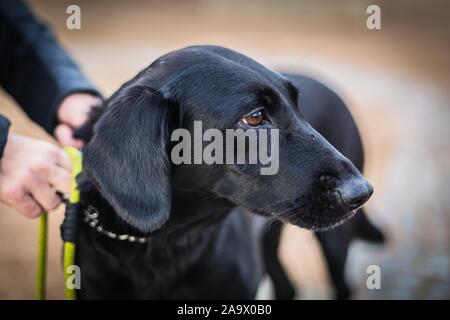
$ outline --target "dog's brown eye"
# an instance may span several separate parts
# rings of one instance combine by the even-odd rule
[[[265,118],[263,112],[260,110],[258,110],[248,115],[243,117],[242,120],[246,125],[253,126],[258,126],[264,124],[265,120]]]

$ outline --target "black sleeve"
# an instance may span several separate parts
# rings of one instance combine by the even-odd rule
[[[1,115],[0,116],[0,159],[2,158],[8,135],[8,131],[9,129],[10,123],[8,119]]]
[[[97,91],[83,75],[77,66],[68,55],[58,44],[49,27],[37,19],[23,2],[18,0],[0,0],[0,84],[17,102],[25,111],[29,117],[51,133],[56,124],[55,119],[56,108],[65,96],[71,93],[80,92],[88,92],[99,95]]]

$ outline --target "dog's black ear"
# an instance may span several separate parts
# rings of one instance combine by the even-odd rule
[[[85,149],[83,163],[85,169],[102,195],[112,206],[123,220],[139,230],[145,232],[150,232],[158,229],[167,221],[171,209],[170,164],[167,151],[169,138],[169,105],[163,97],[153,89],[138,85],[133,85],[121,89],[108,101],[106,109],[94,127],[94,136]]]

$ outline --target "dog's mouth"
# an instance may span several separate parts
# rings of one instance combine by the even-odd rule
[[[314,231],[324,231],[332,229],[339,226],[344,223],[351,218],[357,213],[357,209],[346,212],[338,214],[334,213],[330,213],[312,214],[304,214],[300,212],[295,214],[284,215],[279,215],[276,213],[272,213],[272,215],[287,223],[303,228]]]
[[[308,192],[303,193],[296,197],[276,201],[260,210],[265,212],[255,212],[265,215],[269,215],[275,217],[284,222],[307,229],[315,231],[322,231],[334,228],[344,223],[355,215],[359,209],[367,200],[367,198],[357,197],[355,201],[349,201],[343,198],[342,191],[339,187],[342,185],[342,182],[334,176],[329,174],[322,174],[319,179],[316,179],[316,183],[310,187]]]
[[[304,198],[298,198],[286,204],[284,208],[280,207],[272,209],[271,215],[287,223],[314,231],[322,231],[334,228],[342,224],[354,216],[358,210],[358,208],[349,208],[343,205],[339,200],[339,193],[328,191],[312,197]]]
[[[307,221],[308,226],[306,227],[309,229],[313,231],[324,231],[332,229],[341,225],[351,218],[356,214],[357,210],[352,210],[342,215],[327,217],[321,217],[317,220]]]
[[[337,186],[339,181],[334,175],[326,174],[322,174],[313,187],[310,192],[290,202],[286,211],[282,210],[274,210],[282,213],[279,217],[287,222],[309,230],[318,231],[328,230],[336,227],[342,224],[354,216],[361,205],[350,205],[343,200],[340,190]]]

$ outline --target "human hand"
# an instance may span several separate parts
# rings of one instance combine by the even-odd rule
[[[86,93],[74,93],[64,98],[57,111],[57,119],[59,123],[55,129],[54,134],[59,143],[65,146],[73,146],[80,149],[84,144],[82,141],[73,137],[74,130],[83,125],[88,118],[90,110],[94,107],[100,105],[102,101],[100,98],[94,95]]]
[[[14,208],[25,216],[31,218],[36,217],[43,211],[51,210],[57,207],[61,201],[61,197],[56,192],[69,193],[70,189],[71,171],[71,161],[67,154],[57,146],[45,141],[16,134],[10,133],[4,151],[3,156],[0,162],[0,201]]]

